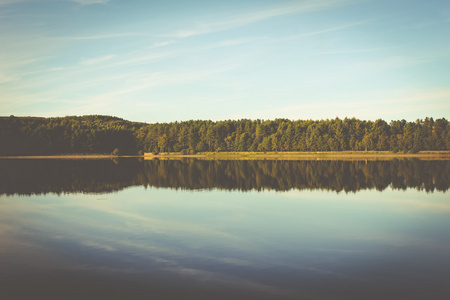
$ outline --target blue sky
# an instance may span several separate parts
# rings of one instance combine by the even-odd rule
[[[352,117],[371,120],[381,118],[387,120],[450,117],[450,0],[318,0],[276,1],[230,0],[226,1],[200,0],[185,1],[83,0],[0,0],[0,116],[58,116],[94,114],[112,115],[134,121],[161,122],[201,119],[221,120],[246,118],[257,119],[319,119]]]

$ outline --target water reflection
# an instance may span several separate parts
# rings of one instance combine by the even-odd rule
[[[268,190],[285,191],[293,189],[304,190],[324,190],[352,192],[368,189],[384,190],[388,188],[404,190],[408,188],[414,188],[428,192],[449,190],[450,182],[450,160],[428,161],[413,159],[362,161],[342,161],[336,160],[324,161],[304,160],[300,161],[240,160],[199,160],[195,159],[142,161],[135,159],[122,159],[118,161],[102,160],[10,160],[2,159],[0,163],[0,194],[10,195],[15,194],[26,195],[52,193],[106,193],[121,190],[130,186],[158,187],[193,190],[202,189],[218,189],[247,191],[252,190]]]
[[[390,189],[381,192],[370,190],[347,194],[330,192],[293,190],[282,193],[273,191],[240,193],[218,190],[201,192],[136,187],[105,195],[87,194],[20,196],[2,196],[0,203],[0,284],[1,299],[201,299],[444,299],[450,292],[447,276],[450,265],[450,239],[448,235],[450,224],[450,205],[444,193],[421,193],[415,190],[399,191]]]

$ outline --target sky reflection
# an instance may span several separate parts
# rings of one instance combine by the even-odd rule
[[[0,250],[2,266],[0,283],[11,286],[17,278],[39,278],[41,293],[48,293],[49,281],[66,288],[60,293],[70,291],[77,296],[80,292],[72,278],[79,276],[81,286],[86,287],[86,278],[97,277],[92,281],[108,279],[115,282],[115,294],[104,293],[105,299],[119,298],[130,291],[140,290],[142,296],[157,290],[161,299],[175,297],[171,288],[164,288],[169,282],[189,299],[202,297],[212,291],[222,291],[224,299],[231,296],[237,299],[258,295],[266,299],[309,297],[316,299],[344,299],[353,296],[377,299],[420,299],[433,292],[436,299],[443,299],[450,291],[444,284],[445,275],[450,267],[450,240],[446,229],[450,228],[449,205],[445,193],[429,194],[410,189],[406,191],[361,191],[355,194],[339,194],[321,191],[257,192],[231,192],[218,190],[198,192],[136,187],[116,193],[97,195],[78,194],[23,197],[16,196],[2,197],[0,204]],[[91,289],[98,291],[94,284]]]

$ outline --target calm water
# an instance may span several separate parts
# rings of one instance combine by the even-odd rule
[[[450,299],[450,199],[447,192],[450,185],[450,161],[393,160],[389,161],[140,161],[136,159],[122,159],[118,161],[102,160],[0,160],[0,299]]]

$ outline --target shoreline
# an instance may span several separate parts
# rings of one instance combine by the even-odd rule
[[[40,155],[32,156],[34,155],[16,156],[0,156],[0,159],[113,159],[123,157],[143,157],[141,156],[121,156],[107,155],[95,154],[89,155],[91,154],[83,155],[76,154],[72,155],[68,154],[66,155]]]
[[[289,160],[300,159],[314,159],[318,160],[335,159],[355,160],[378,159],[412,158],[425,159],[439,159],[450,160],[450,151],[423,151],[416,153],[393,153],[389,151],[341,151],[337,152],[254,152],[205,152],[193,154],[182,155],[178,153],[162,153],[155,155],[151,153],[145,153],[143,158],[147,160],[156,159],[174,159],[191,158],[224,160],[229,159],[233,160],[240,159],[244,160],[248,159],[255,160],[259,159],[266,160],[291,159]]]
[[[204,152],[200,153],[183,155],[175,152],[171,153],[162,153],[158,154],[146,153],[143,155],[130,155],[116,156],[109,154],[76,154],[48,155],[0,156],[0,159],[105,159],[128,158],[132,157],[137,158],[143,158],[147,160],[156,159],[177,159],[188,158],[211,159],[329,159],[380,159],[385,158],[389,159],[396,158],[440,159],[450,159],[450,151],[423,151],[416,153],[394,153],[387,151],[343,151],[339,152],[251,152]]]

